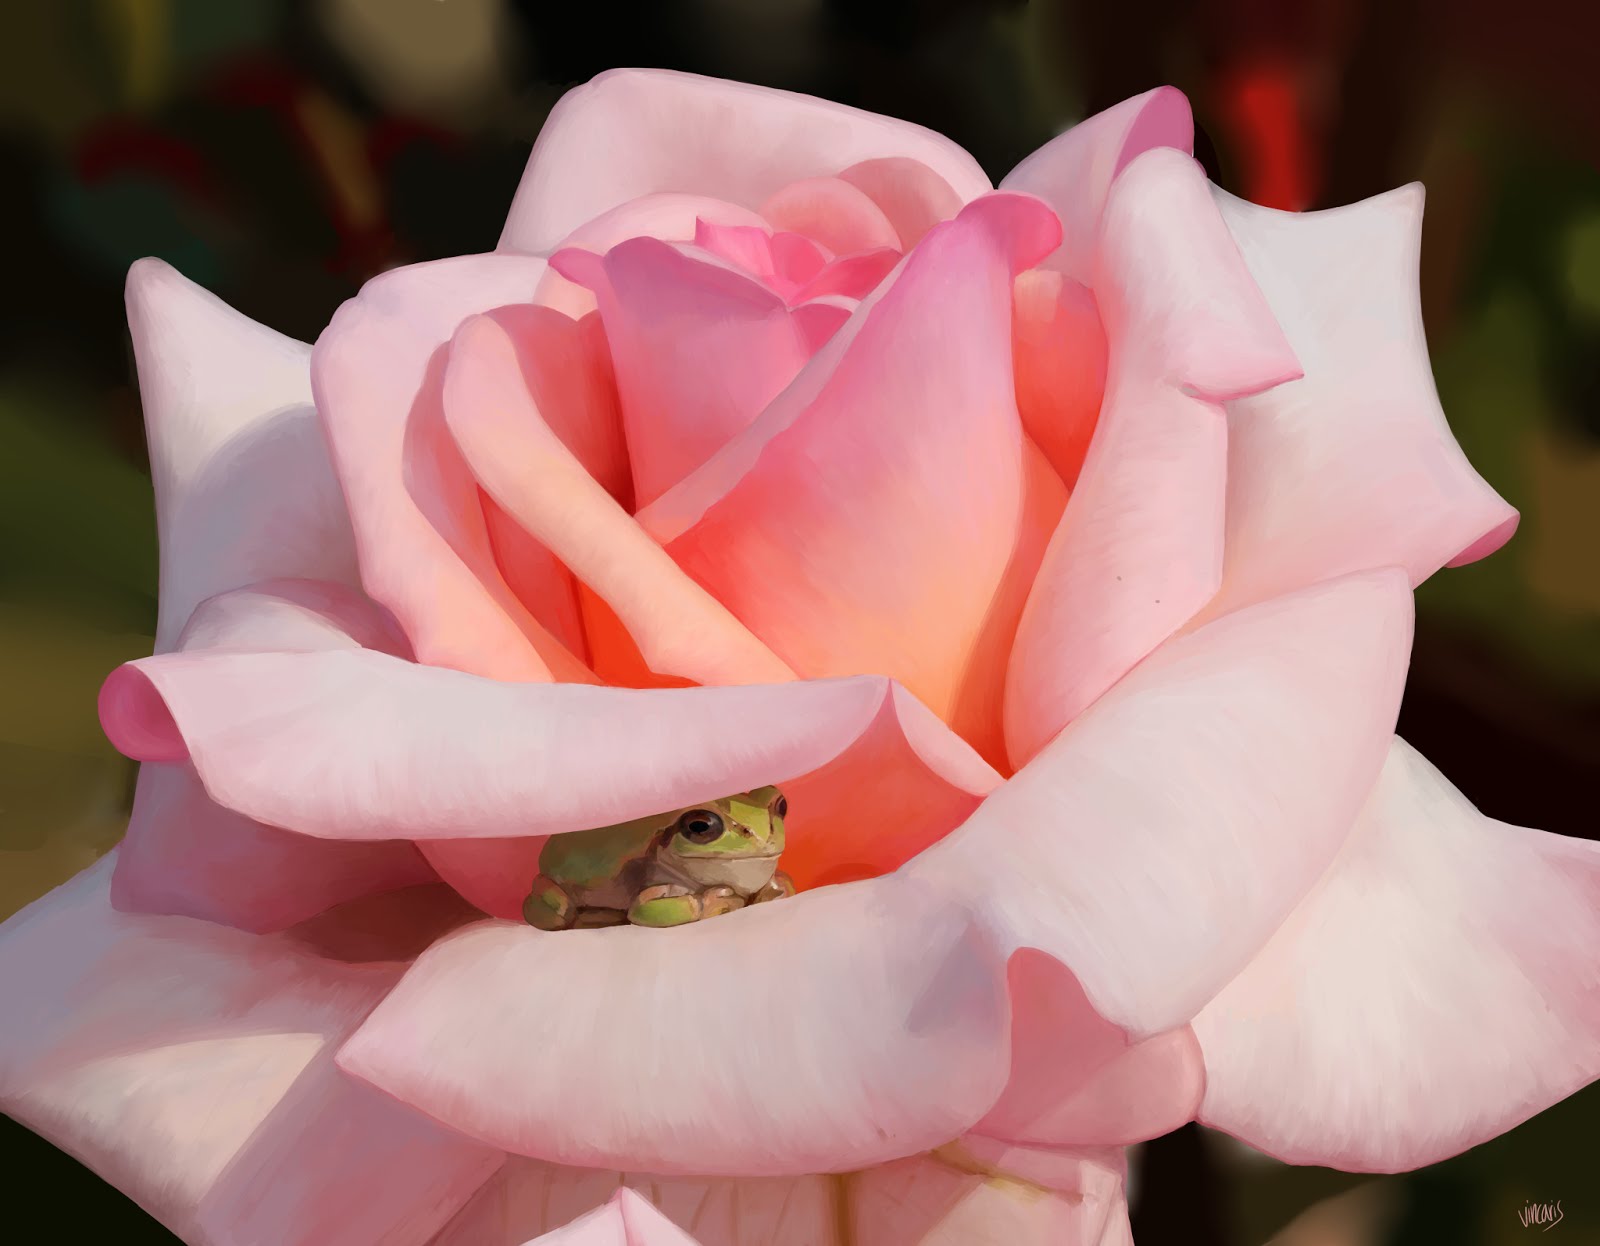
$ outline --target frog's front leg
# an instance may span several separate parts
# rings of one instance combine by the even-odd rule
[[[791,896],[796,893],[796,887],[790,878],[781,871],[777,871],[769,882],[750,897],[750,904],[766,902]]]
[[[710,887],[698,892],[680,884],[668,883],[647,887],[640,892],[628,913],[628,920],[637,925],[663,927],[682,925],[735,910],[744,906],[744,900],[729,887],[722,886]]]
[[[578,916],[578,905],[559,884],[541,873],[534,881],[529,895],[523,903],[523,914],[526,921],[536,928],[547,931],[566,930],[574,924]]]

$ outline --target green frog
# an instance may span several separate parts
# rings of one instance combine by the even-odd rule
[[[658,927],[681,925],[794,894],[794,883],[776,867],[785,843],[786,798],[777,787],[768,786],[700,805],[593,830],[554,835],[545,843],[539,859],[540,872],[522,909],[528,923],[542,930],[624,924]]]

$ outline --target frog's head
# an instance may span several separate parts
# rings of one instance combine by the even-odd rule
[[[713,859],[776,858],[784,849],[787,800],[775,786],[765,786],[752,791],[707,803],[682,813],[667,830],[663,852],[686,861]]]

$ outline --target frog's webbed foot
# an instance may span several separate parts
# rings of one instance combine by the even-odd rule
[[[729,887],[712,887],[698,893],[678,884],[661,884],[642,889],[628,913],[628,920],[634,924],[655,927],[678,926],[743,908],[745,902]]]
[[[565,930],[571,927],[578,918],[578,906],[559,884],[541,874],[535,880],[529,895],[523,904],[523,916],[528,923],[536,928],[547,931]]]
[[[750,897],[750,903],[755,904],[789,897],[797,892],[792,880],[784,873],[779,870],[768,883]]]

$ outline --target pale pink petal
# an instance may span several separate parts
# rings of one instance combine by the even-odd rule
[[[429,1246],[517,1246],[532,1236],[553,1231],[598,1208],[621,1189],[652,1206],[702,1246],[857,1246],[840,1235],[841,1179],[825,1173],[793,1177],[676,1177],[557,1165],[512,1155],[504,1166],[453,1219]]]
[[[1115,179],[1144,151],[1165,146],[1187,154],[1193,151],[1193,120],[1187,98],[1173,87],[1160,87],[1122,102],[1078,124],[1034,152],[1003,180],[1000,188],[1037,194],[1053,207],[1063,222],[1063,244],[1047,263],[1081,284],[1091,285],[1102,218]]]
[[[532,1240],[525,1246],[670,1246],[699,1246],[698,1241],[678,1227],[638,1193],[627,1187],[621,1187],[607,1203],[567,1225]]]
[[[622,243],[600,258],[583,251],[561,251],[552,259],[553,268],[595,291],[616,375],[637,506],[642,508],[697,467],[750,422],[791,381],[810,354],[782,299],[758,279],[648,237]]]
[[[132,266],[127,280],[127,309],[145,418],[161,547],[157,651],[171,650],[195,607],[205,598],[264,579],[295,576],[358,584],[349,520],[312,404],[308,347],[249,320],[157,259],[144,259]]]
[[[699,517],[674,533],[648,514],[640,517],[676,561],[798,673],[808,677],[873,671],[894,676],[988,756],[1000,756],[998,700],[968,686],[969,660],[992,624],[991,607],[1024,526],[1025,445],[1014,407],[1010,352],[1011,278],[1055,243],[1055,220],[1035,199],[990,195],[929,235],[877,298],[868,301],[759,421],[657,505]]]
[[[501,683],[360,649],[317,653],[175,654],[122,666],[107,682],[101,718],[114,743],[134,756],[189,757],[214,800],[252,817],[311,836],[348,839],[482,840],[482,851],[440,854],[438,842],[423,845],[441,876],[489,913],[516,915],[534,877],[539,835],[598,827],[765,784],[798,781],[790,823],[795,859],[819,875],[862,860],[884,869],[946,833],[998,782],[998,776],[927,710],[881,677],[734,687],[636,690],[571,684]],[[858,802],[831,795],[830,784],[860,784],[881,772],[883,792]],[[905,809],[873,822],[898,799]]]
[[[902,870],[960,896],[984,896],[985,914],[1002,949],[1037,948],[1071,968],[1096,1012],[1140,1039],[1186,1023],[1245,965],[1333,859],[1379,772],[1395,718],[1409,656],[1411,596],[1402,572],[1391,569],[1333,581],[1242,610],[1167,642],[1062,732],[955,833],[927,850]]]
[[[963,204],[963,199],[939,173],[920,161],[909,157],[883,157],[860,162],[838,173],[838,178],[865,192],[877,204],[897,232],[902,248],[911,249],[934,225],[955,215]]]
[[[345,964],[309,952],[290,936],[256,936],[189,918],[118,914],[107,902],[112,860],[105,860],[0,925],[0,1108],[85,1164],[195,1246],[292,1246],[356,1240],[422,1246],[503,1162],[503,1154],[462,1137],[348,1078],[333,1065],[333,1051],[396,980],[398,966]]]
[[[880,1246],[970,1246],[975,1243],[1011,1246],[1101,1246],[1108,1226],[1126,1214],[1122,1192],[1125,1164],[1119,1152],[1096,1151],[1048,1153],[992,1146],[970,1136],[923,1156],[914,1156],[847,1177],[849,1219],[854,1241]]]
[[[1215,592],[1221,574],[1227,435],[1221,400],[1270,387],[1298,374],[1297,363],[1209,198],[1204,174],[1189,156],[1162,147],[1135,160],[1118,179],[1106,206],[1093,280],[1110,350],[1109,373],[1098,428],[1019,625],[1006,688],[1005,731],[1011,762],[1020,765],[1142,658],[1193,616]]]
[[[1320,1164],[1349,1170],[1398,1171],[1436,1162],[1504,1132],[1600,1075],[1600,844],[1513,827],[1484,817],[1417,752],[1396,739],[1381,777],[1339,857],[1257,957],[1202,1011],[1194,1023],[1208,1071],[1201,1119],[1291,1163]]]
[[[556,316],[546,310],[509,308],[465,323],[454,341],[444,387],[445,417],[468,465],[494,501],[611,610],[627,630],[625,637],[591,626],[588,653],[600,675],[612,683],[635,682],[629,645],[614,640],[631,641],[648,672],[706,683],[771,682],[791,678],[793,673],[701,587],[689,579],[604,488],[548,424],[538,394],[548,392],[547,373],[558,379],[566,361],[541,352],[542,341],[522,323],[535,316]]]
[[[866,193],[837,177],[815,177],[789,183],[761,204],[760,214],[776,228],[805,236],[837,255],[876,249],[904,250],[902,241],[884,213]]]
[[[1013,313],[1013,351],[1017,406],[1024,427],[1069,489],[1076,485],[1100,412],[1107,376],[1107,340],[1094,299],[1085,287],[1053,270],[1036,269],[1020,274],[1015,283]]]
[[[581,225],[547,249],[574,247],[601,255],[630,238],[648,237],[677,242],[695,241],[702,222],[713,227],[768,232],[771,227],[753,210],[700,194],[657,193],[624,202]],[[596,309],[593,293],[549,268],[539,280],[534,297],[535,302],[576,318]],[[501,250],[518,250],[504,245]]]
[[[523,606],[496,569],[477,489],[444,425],[440,399],[446,345],[459,322],[478,311],[531,298],[544,262],[512,256],[466,256],[395,270],[373,279],[336,313],[312,352],[312,382],[355,529],[363,583],[371,596],[395,613],[421,661],[508,679],[584,678],[582,666]]]
[[[545,934],[523,925],[493,921],[466,928],[432,946],[339,1053],[341,1067],[465,1133],[517,1153],[561,1163],[673,1174],[785,1175],[853,1168],[935,1146],[961,1132],[993,1102],[1005,1078],[1007,1009],[1003,964],[960,905],[929,893],[902,873],[808,892],[717,919],[665,931],[626,927]]]
[[[922,127],[802,95],[663,70],[618,69],[568,92],[552,111],[538,139],[514,200],[499,248],[538,254],[555,246],[585,222],[631,199],[661,191],[713,196],[753,210],[790,181],[832,175],[847,167],[876,157],[909,156],[929,167],[965,202],[992,188],[976,162],[954,143]]]
[[[1193,1119],[1205,1085],[1204,1067],[1194,1033],[1185,1025],[1137,1042],[1099,1016],[1066,966],[1041,953],[1026,948],[1012,957],[1008,969],[1013,1008],[1010,1075],[1003,1095],[974,1129],[977,1134],[1024,1144],[1056,1146],[1123,1146],[1163,1135]]]
[[[1434,387],[1419,305],[1418,272],[1423,196],[1418,184],[1359,203],[1314,214],[1281,213],[1214,191],[1223,218],[1306,371],[1302,380],[1229,404],[1228,514],[1224,576],[1217,611],[1326,577],[1377,565],[1403,565],[1417,584],[1442,566],[1485,556],[1511,537],[1518,515],[1474,472],[1449,430]]]

